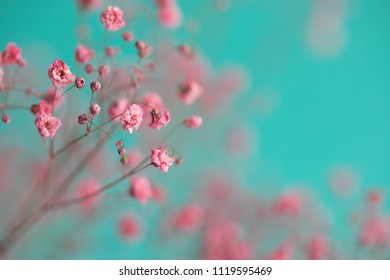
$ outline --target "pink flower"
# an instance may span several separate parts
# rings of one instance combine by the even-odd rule
[[[161,111],[156,110],[152,110],[151,114],[152,120],[152,121],[149,126],[154,129],[159,129],[163,126],[166,126],[170,120],[169,112],[167,111],[159,112]]]
[[[85,84],[85,80],[82,78],[78,77],[77,79],[76,77],[75,84],[78,89],[82,89],[83,88]]]
[[[136,239],[139,237],[140,233],[140,229],[138,221],[132,216],[130,215],[126,215],[121,218],[118,225],[119,227],[119,232],[122,238],[127,239],[127,240],[132,239]]]
[[[143,59],[146,58],[150,55],[153,50],[151,46],[147,44],[142,41],[138,40],[135,44],[136,50],[137,48],[138,56]]]
[[[3,123],[8,124],[10,123],[11,119],[9,116],[4,113],[3,112],[2,117],[1,119]]]
[[[104,66],[100,66],[98,70],[99,75],[103,77],[108,76],[110,72],[110,66],[108,65],[102,65]]]
[[[47,114],[43,111],[39,111],[36,116],[35,124],[42,138],[44,138],[48,137],[53,138],[57,130],[62,124],[60,119],[53,116]]]
[[[189,116],[191,117],[187,117],[183,122],[184,125],[189,128],[195,129],[199,127],[202,123],[202,118],[199,116]]]
[[[140,176],[138,176],[133,178],[130,187],[130,195],[143,204],[146,204],[153,194],[151,186],[149,182],[146,177]]]
[[[101,86],[100,82],[96,81],[92,81],[94,82],[91,82],[90,87],[93,92],[94,92],[100,89],[101,87]]]
[[[89,61],[93,58],[95,54],[93,50],[83,45],[78,45],[75,52],[75,57],[77,62],[81,63],[85,63]]]
[[[125,42],[129,42],[129,41],[133,40],[133,34],[130,32],[124,32],[122,35],[122,37]]]
[[[138,130],[138,128],[142,121],[143,112],[142,108],[138,105],[137,104],[133,104],[121,115],[120,119],[122,123],[123,129],[127,129],[131,134],[134,130]]]
[[[20,48],[14,43],[10,42],[12,43],[8,43],[4,51],[2,52],[0,62],[5,65],[10,64],[19,64],[19,63],[22,59],[21,52]]]
[[[192,232],[198,229],[201,225],[203,221],[204,213],[204,212],[200,205],[196,203],[191,203],[179,211],[174,215],[174,225],[177,230],[183,232]]]
[[[161,25],[168,28],[176,28],[181,25],[182,19],[182,15],[180,9],[176,6],[178,5],[171,5],[169,6],[164,6],[158,9],[158,18]]]
[[[201,95],[203,90],[201,86],[196,82],[192,80],[190,80],[182,84],[179,88],[179,97],[183,103],[187,104],[188,105],[192,104]]]
[[[129,104],[128,100],[125,98],[119,98],[113,103],[109,109],[108,113],[110,118],[115,120],[113,121],[115,122],[119,122],[119,118],[115,118],[126,111],[125,110],[128,108]]]
[[[114,31],[121,29],[125,25],[125,21],[123,19],[123,13],[121,9],[115,6],[109,6],[106,10],[102,12],[100,19],[103,23],[104,24],[104,28],[109,30]]]
[[[68,65],[67,65],[61,60],[55,60],[50,66],[48,70],[48,75],[52,82],[55,87],[59,88],[63,88],[70,84],[74,82],[75,78],[74,74],[72,74],[70,70]]]
[[[159,167],[160,171],[163,172],[168,172],[168,168],[173,164],[174,160],[174,158],[168,155],[165,147],[161,147],[158,149],[152,149],[151,152],[151,162],[155,167]]]
[[[284,193],[279,197],[277,198],[274,204],[274,209],[276,213],[281,215],[285,214],[290,215],[297,215],[302,211],[303,207],[303,200],[302,196],[299,192],[293,191],[289,191]]]
[[[84,10],[92,10],[98,8],[101,4],[101,0],[78,0],[79,7]]]

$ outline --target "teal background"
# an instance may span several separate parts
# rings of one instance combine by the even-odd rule
[[[327,212],[332,225],[331,233],[336,243],[341,244],[355,234],[353,229],[344,226],[349,214],[360,209],[367,189],[376,185],[387,194],[390,180],[390,85],[389,81],[390,73],[390,2],[385,0],[369,1],[345,1],[347,5],[344,23],[347,39],[346,47],[334,55],[322,56],[310,50],[305,42],[305,33],[314,1],[304,0],[252,0],[232,1],[231,9],[223,13],[213,11],[211,1],[190,1],[180,0],[179,4],[185,17],[199,19],[199,33],[192,36],[185,34],[183,28],[176,31],[158,31],[174,38],[193,41],[216,69],[233,64],[245,69],[247,83],[246,89],[229,100],[229,110],[205,118],[205,130],[211,135],[207,141],[199,135],[190,134],[207,145],[208,153],[202,151],[202,146],[195,146],[185,155],[191,159],[191,164],[160,178],[173,194],[173,202],[180,204],[192,195],[196,185],[192,179],[203,170],[210,168],[233,172],[238,183],[249,190],[270,198],[290,184],[303,182],[319,203]],[[80,16],[73,1],[37,1],[1,0],[0,44],[2,48],[10,41],[16,42],[23,50],[23,55],[35,69],[35,75],[41,84],[48,84],[46,73],[48,65],[55,59],[60,58],[74,65],[73,53],[78,41],[75,35],[76,25]],[[107,213],[108,217],[91,223],[82,231],[82,235],[95,237],[91,245],[73,255],[60,255],[61,257],[78,258],[196,258],[196,249],[186,243],[186,253],[177,248],[172,240],[160,243],[153,233],[147,233],[143,241],[128,248],[113,237],[115,233],[114,222],[109,218],[113,216]],[[248,131],[253,145],[249,153],[243,156],[229,159],[219,146],[223,134],[229,130],[230,124],[241,124]],[[355,170],[360,186],[345,198],[341,199],[330,190],[327,176],[333,167],[345,164]],[[264,116],[255,110],[248,109],[254,97],[267,88],[275,89],[275,110]],[[23,113],[14,113],[11,126],[0,125],[0,140],[3,144],[8,142],[5,136],[17,137],[25,128]],[[154,212],[144,224],[146,231],[158,221],[158,210],[153,208],[146,210],[133,203],[132,207],[144,215],[148,211]],[[98,34],[100,26],[98,18],[100,10],[89,14],[83,20],[89,22]],[[41,258],[51,250],[42,248],[27,254],[33,258]],[[176,191],[185,178],[189,178],[189,192]],[[61,227],[68,228],[76,223],[69,221],[52,230],[61,232]],[[273,188],[262,187],[265,182],[273,181]],[[83,73],[76,66],[71,67],[77,73]],[[140,24],[137,32],[142,32],[145,27]]]

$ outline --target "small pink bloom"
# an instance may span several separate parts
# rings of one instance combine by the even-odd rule
[[[200,97],[203,91],[202,87],[196,82],[192,80],[190,80],[182,84],[179,88],[179,97],[183,103],[189,105],[193,103],[194,103],[194,101]]]
[[[92,81],[94,82],[91,82],[90,87],[93,92],[94,92],[100,89],[101,87],[101,86],[100,82],[96,81]]]
[[[140,234],[140,228],[138,222],[133,216],[129,215],[125,216],[123,216],[119,221],[118,228],[119,226],[119,232],[121,237],[127,240],[133,240],[139,238]]]
[[[88,123],[89,117],[85,114],[81,114],[83,115],[79,115],[78,118],[78,123],[82,125],[84,125]]]
[[[75,79],[75,77],[71,72],[68,65],[67,65],[61,60],[55,60],[50,66],[48,70],[48,75],[52,82],[55,87],[59,88],[63,88],[67,86],[68,85],[73,83]]]
[[[101,107],[97,104],[91,104],[90,109],[90,113],[94,116],[98,115],[100,113],[101,109]]]
[[[102,3],[101,0],[78,0],[79,7],[83,10],[90,10],[97,9],[101,4]]]
[[[181,25],[182,19],[182,15],[181,10],[176,6],[178,5],[170,5],[172,6],[167,6],[159,8],[158,11],[158,18],[161,25],[168,28],[176,28]]]
[[[108,113],[110,118],[113,119],[114,122],[120,122],[118,121],[121,119],[117,118],[120,114],[124,113],[129,106],[129,103],[127,99],[125,98],[120,98],[114,102],[109,109]]]
[[[53,138],[57,130],[62,124],[60,119],[53,116],[47,115],[44,111],[40,111],[37,113],[37,117],[35,121],[35,124],[42,138],[44,138],[48,137]]]
[[[190,46],[186,44],[179,45],[177,49],[179,53],[185,57],[190,57],[192,54],[192,50]]]
[[[121,9],[115,6],[109,6],[106,10],[102,12],[100,19],[103,23],[104,24],[104,28],[109,30],[114,31],[121,29],[125,25],[125,21],[123,19],[123,13]]]
[[[86,64],[84,69],[87,74],[91,74],[94,70],[94,69],[93,65],[89,64]]]
[[[115,55],[116,53],[116,51],[114,47],[108,46],[110,47],[106,47],[105,50],[105,52],[106,56],[111,57]]]
[[[152,50],[153,50],[151,46],[147,44],[142,41],[138,40],[135,44],[136,50],[137,48],[138,56],[143,59],[146,58],[151,54]]]
[[[81,181],[80,183],[79,183],[77,191],[80,198],[84,198],[82,203],[81,205],[84,209],[89,211],[92,210],[99,203],[100,199],[99,195],[93,195],[100,189],[101,185],[96,179],[92,178]]]
[[[307,245],[306,252],[308,259],[315,260],[325,259],[330,251],[329,244],[328,240],[324,237],[320,235],[319,236],[315,236],[310,239]]]
[[[118,154],[122,156],[126,154],[126,150],[124,148],[124,144],[122,139],[118,140],[115,144],[116,144]]]
[[[138,128],[142,121],[143,112],[142,108],[138,105],[136,104],[132,104],[120,117],[120,119],[122,123],[123,129],[127,129],[131,134],[134,130],[138,130]]]
[[[94,51],[91,49],[83,45],[78,45],[75,52],[75,57],[77,62],[82,63],[86,63],[92,59],[95,55]]]
[[[198,229],[201,225],[203,221],[204,214],[203,210],[199,204],[195,203],[191,203],[179,211],[174,217],[174,225],[177,230],[183,232],[192,232]]]
[[[163,172],[168,172],[168,168],[173,164],[174,160],[174,158],[168,155],[165,147],[159,147],[161,148],[151,150],[151,162],[155,167],[159,167],[160,171]]]
[[[82,78],[78,77],[77,79],[76,77],[75,84],[78,89],[82,89],[83,88],[85,84],[85,80]]]
[[[124,41],[129,42],[133,40],[133,34],[130,32],[123,32],[122,37]]]
[[[2,122],[6,124],[9,124],[11,120],[11,118],[7,115],[4,113],[2,115]]]
[[[386,218],[378,216],[374,216],[369,218],[364,224],[360,234],[360,242],[363,246],[367,247],[378,246],[387,246],[390,241],[390,222]]]
[[[138,176],[133,178],[130,187],[130,195],[143,204],[146,204],[148,201],[152,196],[152,189],[150,184],[146,177],[140,176]]]
[[[162,111],[162,112],[153,109],[151,113],[151,118],[152,120],[149,126],[154,129],[159,129],[162,127],[167,125],[170,120],[169,112],[167,111]]]
[[[274,209],[277,214],[282,214],[297,215],[302,212],[303,205],[303,201],[302,197],[300,193],[295,191],[290,191],[283,194],[275,200]]]
[[[35,115],[40,111],[42,111],[46,113],[47,115],[51,115],[53,107],[45,100],[41,100],[38,104],[33,104],[31,107],[31,112]]]
[[[189,128],[195,129],[201,126],[202,122],[202,118],[199,116],[189,116],[191,117],[187,117],[183,122],[184,125]]]
[[[376,189],[372,190],[368,193],[368,198],[367,196],[368,202],[371,206],[375,206],[379,204],[383,199],[383,194],[378,190],[374,190]]]
[[[8,43],[4,51],[2,52],[1,57],[1,63],[5,65],[10,64],[18,64],[21,59],[22,59],[21,52],[20,48],[14,43],[10,42],[12,43]]]
[[[103,77],[105,77],[109,75],[110,71],[110,66],[108,65],[102,65],[104,66],[100,66],[98,70],[99,75]]]

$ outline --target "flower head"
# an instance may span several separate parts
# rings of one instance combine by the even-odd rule
[[[50,66],[48,70],[48,75],[52,82],[55,87],[59,88],[63,88],[70,84],[72,84],[75,80],[75,76],[71,72],[68,65],[67,65],[61,60],[55,60]]]
[[[109,6],[106,10],[102,12],[100,19],[103,23],[104,24],[104,28],[109,30],[114,31],[121,29],[125,25],[125,21],[123,19],[123,13],[121,9],[115,6]]]
[[[195,129],[201,126],[203,119],[199,116],[191,116],[184,119],[183,123],[186,127],[190,128]]]
[[[21,51],[19,47],[14,43],[10,42],[12,43],[8,43],[5,49],[1,54],[1,60],[0,58],[1,63],[5,65],[10,64],[19,64],[23,59],[21,55]]]
[[[168,172],[168,168],[173,164],[174,160],[175,159],[167,154],[167,149],[164,147],[159,147],[161,148],[152,149],[151,152],[151,162],[155,167],[159,167],[160,171],[163,172]]]
[[[169,112],[167,111],[163,111],[161,112],[157,110],[153,109],[151,113],[151,118],[152,120],[149,126],[154,129],[159,129],[163,126],[166,126],[170,120]]]
[[[127,129],[132,134],[133,130],[137,130],[140,125],[142,121],[143,112],[142,108],[138,105],[137,104],[133,104],[121,115],[120,119],[122,123],[123,129]]]
[[[145,177],[141,176],[138,176],[133,178],[130,186],[130,195],[143,204],[146,204],[148,200],[152,197],[153,194],[151,186],[149,181]]]
[[[93,50],[83,45],[78,45],[75,52],[75,57],[77,62],[81,63],[85,63],[89,61],[93,58],[95,54]]]
[[[201,86],[196,82],[192,80],[190,80],[182,84],[179,88],[179,97],[183,103],[187,104],[188,105],[192,104],[201,95],[203,90]]]
[[[53,138],[55,134],[58,129],[62,124],[60,119],[53,116],[47,114],[43,111],[39,111],[36,116],[35,124],[42,138],[44,138],[48,137]]]

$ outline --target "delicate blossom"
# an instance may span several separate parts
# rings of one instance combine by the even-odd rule
[[[175,159],[167,154],[167,149],[164,147],[159,147],[161,148],[152,149],[151,152],[151,162],[155,167],[159,167],[160,171],[163,172],[168,172],[168,168],[173,164],[174,160]]]
[[[85,80],[83,78],[78,77],[78,79],[77,77],[75,81],[75,85],[78,89],[82,89],[83,88],[85,84]]]
[[[146,178],[142,176],[137,176],[132,179],[130,187],[130,195],[140,202],[142,204],[146,204],[153,194],[152,189],[150,183],[147,178]]]
[[[43,111],[39,111],[37,114],[37,117],[35,121],[35,124],[42,138],[44,138],[48,137],[53,138],[55,134],[58,129],[62,124],[60,119],[53,116],[47,114]]]
[[[5,65],[10,64],[19,64],[22,59],[23,59],[21,53],[22,53],[20,49],[16,44],[11,42],[12,43],[8,43],[4,51],[2,52],[0,62]]]
[[[101,88],[101,84],[97,81],[93,81],[92,83],[91,81],[90,87],[93,92],[94,92],[100,89]]]
[[[91,60],[94,56],[95,54],[93,50],[89,48],[84,45],[78,45],[75,52],[75,57],[77,62],[82,63],[86,63]]]
[[[70,70],[68,65],[67,65],[61,60],[55,60],[50,66],[48,70],[48,75],[52,82],[55,87],[59,88],[63,88],[70,84],[74,82],[75,78],[74,74],[72,74]]]
[[[110,6],[104,11],[103,11],[100,18],[104,25],[104,28],[109,30],[111,31],[115,31],[120,29],[125,26],[125,22],[123,19],[123,11],[119,8],[115,6]]]
[[[163,111],[161,112],[157,110],[153,109],[151,113],[151,118],[152,120],[149,126],[154,129],[159,129],[162,127],[167,125],[170,120],[169,112],[167,111]]]
[[[140,125],[142,121],[143,112],[142,108],[138,105],[137,104],[133,104],[121,115],[120,119],[122,123],[123,129],[127,129],[132,134],[133,130],[137,130]]]
[[[201,126],[202,122],[202,118],[199,116],[189,116],[191,117],[187,117],[183,122],[184,125],[189,128],[195,129]]]
[[[179,97],[183,103],[187,104],[188,105],[192,104],[197,99],[201,96],[203,90],[201,86],[196,82],[193,80],[189,80],[181,85],[179,88]]]

